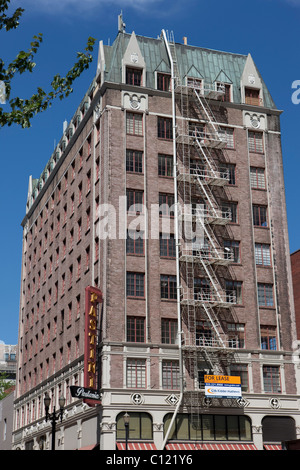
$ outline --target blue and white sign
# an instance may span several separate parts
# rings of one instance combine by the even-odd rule
[[[205,378],[205,397],[228,398],[242,398],[241,385],[240,381],[240,377],[233,376],[229,376],[207,375]]]

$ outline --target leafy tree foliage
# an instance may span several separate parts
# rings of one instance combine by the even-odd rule
[[[58,98],[61,100],[69,95],[73,91],[72,87],[74,82],[89,65],[92,60],[92,55],[95,39],[91,37],[88,38],[84,52],[78,52],[76,62],[64,78],[60,74],[56,74],[51,81],[51,90],[47,92],[39,86],[36,92],[30,98],[26,99],[19,97],[11,97],[12,92],[12,88],[11,84],[14,77],[18,74],[22,74],[26,72],[32,72],[36,64],[34,58],[43,40],[43,35],[40,33],[33,37],[30,47],[27,51],[20,51],[14,60],[6,66],[0,57],[0,82],[4,83],[6,104],[9,104],[9,111],[5,111],[0,105],[0,127],[7,125],[17,124],[24,128],[30,127],[32,118],[37,114],[45,110],[50,107],[53,101]],[[0,30],[4,29],[7,31],[15,29],[19,26],[19,21],[24,11],[22,8],[18,8],[9,16],[7,12],[11,0],[0,0]]]
[[[9,391],[13,385],[13,382],[9,380],[7,380],[7,375],[4,373],[0,373],[0,402],[9,392]]]

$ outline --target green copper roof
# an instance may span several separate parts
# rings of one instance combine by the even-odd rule
[[[198,47],[176,43],[176,53],[178,66],[182,81],[186,76],[203,78],[207,83],[213,84],[216,81],[221,81],[232,84],[233,101],[240,104],[241,100],[240,82],[247,58],[247,55],[219,51]],[[164,42],[162,38],[150,38],[136,35],[136,38],[146,64],[146,86],[150,88],[155,88],[155,71],[170,72],[170,64]],[[122,60],[132,34],[120,32],[111,46],[104,46],[106,65],[106,69],[105,80],[117,83],[122,82]],[[258,70],[256,70],[263,84],[263,94],[264,104],[266,108],[276,109],[276,106]]]

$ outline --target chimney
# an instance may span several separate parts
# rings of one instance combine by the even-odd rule
[[[183,41],[184,45],[187,45],[187,37],[183,37]]]

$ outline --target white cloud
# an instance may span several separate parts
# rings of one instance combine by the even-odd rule
[[[162,3],[162,0],[37,0],[22,0],[22,6],[25,10],[29,7],[31,11],[40,12],[46,12],[50,14],[55,14],[63,12],[67,12],[70,14],[81,12],[87,12],[93,10],[98,10],[101,8],[109,8],[109,6],[119,6],[120,10],[129,7],[141,11]],[[20,6],[18,0],[12,0],[11,5],[16,8],[16,7]]]

